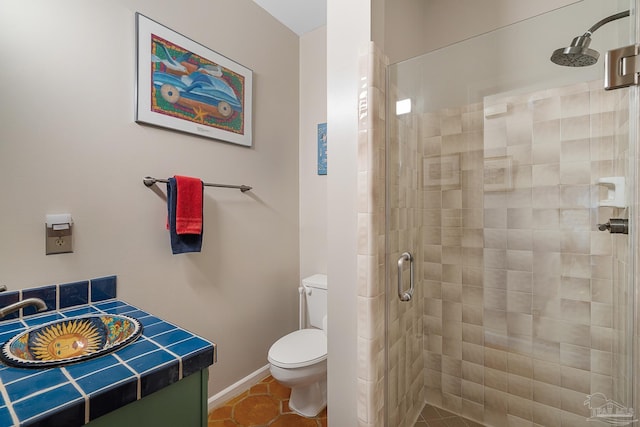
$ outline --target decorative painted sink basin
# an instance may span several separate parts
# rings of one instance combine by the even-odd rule
[[[0,353],[0,359],[9,365],[24,368],[41,368],[65,365],[78,362],[112,352],[136,340],[142,332],[142,326],[138,320],[127,316],[119,315],[96,314],[63,319],[33,327],[16,335],[4,344]]]

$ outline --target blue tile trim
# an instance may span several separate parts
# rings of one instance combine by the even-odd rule
[[[13,320],[15,321],[10,321],[0,322],[0,333],[9,332],[15,332],[18,328],[23,328],[23,323],[18,320]]]
[[[53,313],[42,315],[34,316],[26,318],[23,318],[23,322],[29,326],[36,326],[41,324],[58,320],[64,317],[58,312],[53,312]]]
[[[113,307],[106,308],[102,308],[104,312],[111,314],[126,315],[138,318],[149,315],[148,314],[134,307],[127,305],[122,305]]]
[[[85,393],[90,394],[95,393],[104,389],[109,389],[120,384],[122,382],[136,381],[135,375],[126,367],[120,364],[117,364],[95,373],[86,376],[75,381]]]
[[[159,347],[153,343],[143,337],[135,342],[127,346],[118,352],[119,357],[126,361],[130,360],[145,354],[153,352],[160,349]]]
[[[158,324],[163,322],[162,320],[152,315],[141,318],[137,318],[143,325],[146,329],[152,325]]]
[[[121,383],[100,394],[91,397],[90,402],[90,419],[92,420],[106,414],[132,402],[136,401],[137,397],[137,381],[135,378]]]
[[[109,300],[109,301],[94,303],[93,305],[100,310],[105,312],[110,313],[116,314],[115,312],[119,310],[126,310],[131,311],[135,310],[133,307],[121,301],[115,300]],[[119,315],[123,313],[118,313]]]
[[[15,336],[17,329],[16,331],[12,331],[3,333],[0,333],[0,343],[3,343],[7,341],[13,337],[14,336]],[[26,330],[26,328],[25,328],[21,330]]]
[[[191,335],[190,338],[185,340],[178,343],[172,344],[167,347],[168,350],[180,356],[180,357],[184,357],[195,352],[207,347],[208,342],[203,339],[196,336]]]
[[[28,381],[32,377],[39,374],[42,371],[38,370],[30,370],[8,367],[4,366],[3,369],[0,369],[0,380],[5,386],[15,381]]]
[[[180,379],[179,374],[179,365],[177,361],[172,363],[161,368],[147,373],[141,380],[141,393],[142,397],[145,397],[152,393],[160,390],[176,382]]]
[[[78,420],[84,420],[85,414],[85,402],[76,401],[67,405],[55,408],[48,412],[39,415],[22,424],[25,427],[35,427],[68,426],[78,426]]]
[[[188,358],[183,359],[183,378],[202,370],[202,366],[211,366],[214,362],[214,350],[211,346],[210,348],[202,349],[190,354]]]
[[[82,281],[73,283],[61,284],[59,287],[59,308],[61,309],[81,305],[88,304],[89,300],[89,281]]]
[[[147,326],[143,321],[142,323],[145,329],[145,336],[153,337],[169,331],[175,329],[176,327],[170,324],[163,322],[155,323],[151,325]]]
[[[127,365],[133,369],[136,372],[140,374],[144,374],[161,368],[173,362],[177,363],[177,359],[168,352],[159,349],[159,350],[141,355],[127,361]]]
[[[99,372],[119,364],[119,362],[113,354],[109,354],[104,356],[88,360],[82,363],[73,364],[66,367],[65,368],[71,377],[76,381],[84,377],[92,374],[96,372]]]
[[[37,374],[30,377],[28,381],[16,381],[6,386],[6,390],[11,401],[23,399],[29,396],[34,395],[41,391],[49,388],[56,387],[68,383],[68,379],[64,375],[60,369],[55,369],[53,370],[42,370]]]
[[[59,310],[74,307],[81,306],[89,304],[89,290],[91,289],[93,301],[103,301],[116,298],[117,294],[117,276],[113,275],[94,279],[56,285],[51,285],[25,289],[21,291],[7,291],[0,293],[0,307],[4,307],[24,299],[33,297],[42,299],[47,305],[47,311]],[[9,314],[0,320],[0,325],[6,321],[21,317],[30,316],[37,314],[35,307],[26,307],[22,309]]]
[[[91,279],[90,283],[91,285],[91,302],[97,302],[115,298],[116,296],[117,279],[115,275],[106,277]]]
[[[43,287],[26,289],[22,291],[22,299],[32,298],[33,297],[42,299],[46,303],[47,307],[47,311],[56,310],[57,306],[57,291],[55,285],[52,285]],[[23,316],[31,315],[37,313],[36,307],[30,306],[23,308]]]
[[[192,337],[193,335],[186,331],[181,329],[176,329],[153,337],[153,341],[165,347],[188,339]]]
[[[0,307],[4,307],[17,302],[20,301],[20,296],[18,291],[7,291],[0,293]],[[1,319],[5,320],[14,319],[19,317],[19,311],[11,313]]]
[[[140,320],[140,319],[151,316],[149,314],[143,311],[132,307],[134,309],[131,311],[127,311],[121,313],[117,312],[113,314],[124,314],[128,316],[136,318]]]
[[[1,408],[0,406],[0,425],[5,426],[9,426],[13,425],[13,420],[9,411],[7,407],[6,406],[2,406]]]
[[[206,368],[214,362],[214,348],[212,344],[201,338],[121,301],[112,300],[82,307],[74,307],[59,312],[33,316],[19,320],[0,321],[0,343],[25,329],[25,325],[36,325],[52,319],[70,317],[85,312],[102,312],[128,310],[128,314],[134,313],[141,316],[139,320],[143,323],[143,334],[137,341],[111,354],[61,368],[37,369],[22,369],[3,366],[0,362],[0,388],[4,388],[11,401],[5,402],[0,396],[0,427],[14,425],[9,409],[13,408],[18,417],[21,426],[83,425],[85,420],[85,400],[83,393],[88,397],[88,411],[90,419],[94,419],[135,400],[139,389],[143,397],[174,383],[184,377]]]
[[[38,421],[43,422],[47,418],[47,423],[41,425],[73,425],[69,424],[54,423],[48,424],[50,416],[55,416],[57,412],[61,412],[58,417],[62,416],[67,419],[71,416],[77,419],[79,414],[84,422],[84,399],[72,384],[66,383],[56,388],[45,391],[32,398],[22,400],[14,404],[13,407],[19,419],[26,421],[30,420],[33,422]],[[33,425],[32,423],[26,422],[25,425]],[[69,410],[69,414],[64,410]],[[85,424],[83,422],[77,425]]]
[[[64,313],[66,317],[72,317],[84,315],[89,314],[96,314],[100,311],[93,307],[89,306],[86,307],[84,307],[68,310]]]

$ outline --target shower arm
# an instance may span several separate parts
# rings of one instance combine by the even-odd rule
[[[627,11],[620,12],[607,17],[599,21],[587,30],[583,36],[584,37],[589,37],[598,29],[602,26],[610,22],[626,17],[630,16],[630,10],[625,10]]]
[[[575,37],[572,41],[569,47],[556,49],[551,56],[550,60],[557,65],[575,67],[580,67],[592,65],[597,62],[599,55],[597,51],[589,48],[591,41],[591,35],[602,26],[608,23],[631,15],[630,9],[609,16],[602,19],[590,27],[583,35]],[[618,85],[608,82],[604,89]]]

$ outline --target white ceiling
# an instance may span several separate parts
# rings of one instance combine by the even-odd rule
[[[326,13],[327,9],[326,0],[254,0],[254,2],[270,13],[275,18],[294,32],[300,36],[319,27],[326,25]]]

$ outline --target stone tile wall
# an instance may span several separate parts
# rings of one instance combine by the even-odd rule
[[[625,288],[628,260],[627,237],[597,231],[596,224],[626,213],[619,209],[597,206],[607,193],[595,183],[599,177],[625,174],[626,138],[624,128],[625,110],[613,112],[622,94],[602,91],[600,82],[518,95],[489,97],[482,103],[422,115],[421,136],[425,158],[460,170],[459,183],[433,180],[425,189],[424,241],[425,303],[425,378],[427,402],[491,426],[521,425],[582,426],[589,413],[583,403],[587,394],[603,391],[608,397],[625,401],[625,388],[627,347],[627,294]]]
[[[628,101],[626,91],[604,92],[600,81],[515,95],[491,96],[481,103],[421,114],[385,116],[385,58],[373,44],[361,58],[362,90],[360,94],[359,173],[358,331],[359,381],[358,411],[360,426],[383,426],[386,404],[392,426],[409,426],[425,401],[490,426],[583,426],[590,411],[583,404],[587,394],[600,392],[629,406],[631,380],[629,376],[630,308],[628,237],[597,231],[597,224],[629,214],[626,210],[599,206],[599,201],[606,198],[606,189],[595,184],[600,177],[627,175]],[[397,302],[395,259],[412,247],[416,261],[417,291],[412,304]],[[385,401],[385,292],[389,294],[388,368],[389,393]],[[385,176],[385,157],[402,168]],[[385,179],[389,180],[389,206],[385,216]],[[385,151],[385,122],[390,126],[389,152]],[[385,238],[390,255],[385,259]],[[385,290],[385,277],[392,286]]]
[[[358,252],[357,256],[358,274],[358,382],[358,406],[357,410],[359,426],[365,427],[384,426],[385,382],[385,178],[385,101],[386,83],[385,79],[387,62],[380,50],[372,43],[368,51],[360,55],[360,76],[362,83],[359,99],[358,174]]]

